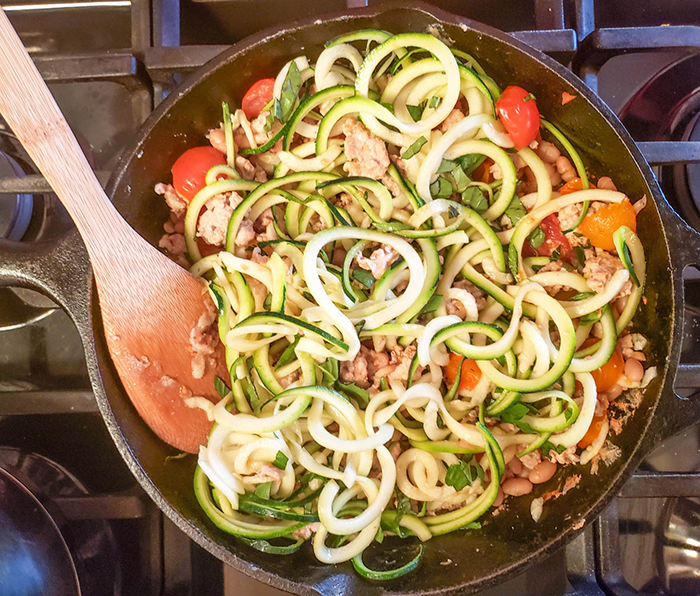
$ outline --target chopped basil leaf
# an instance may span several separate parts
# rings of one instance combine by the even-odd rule
[[[527,213],[527,211],[519,197],[514,196],[510,204],[506,210],[504,214],[508,217],[512,225],[515,226]]]
[[[351,270],[351,274],[353,279],[361,284],[367,288],[371,288],[374,284],[376,280],[375,279],[371,272],[361,269],[356,268]]]
[[[567,448],[563,445],[559,445],[555,446],[554,444],[549,441],[545,441],[541,447],[543,457],[549,457],[549,451],[553,450],[560,454]]]
[[[270,310],[271,306],[272,293],[268,293],[264,301],[263,306],[266,310]]]
[[[302,85],[301,75],[296,62],[292,61],[287,74],[283,83],[280,96],[275,103],[275,117],[281,122],[285,124],[293,112],[295,105],[298,99],[298,95]]]
[[[273,122],[275,117],[274,113],[271,110],[267,115],[264,127],[264,132],[268,132],[271,130]]]
[[[260,404],[260,399],[255,389],[254,385],[250,381],[244,385],[244,390],[247,394],[248,400],[253,410],[256,412],[259,410]]]
[[[231,391],[222,378],[217,375],[214,378],[214,387],[217,393],[221,398],[225,398]]]
[[[524,416],[530,412],[529,408],[525,404],[519,403],[515,403],[502,412],[501,411],[500,417],[504,422],[511,423],[515,423],[521,420]]]
[[[412,119],[416,122],[420,120],[422,116],[423,110],[420,106],[407,105],[406,106],[407,110],[411,116]]]
[[[435,199],[443,198],[447,198],[451,196],[453,192],[452,184],[443,177],[438,177],[430,186],[431,196]]]
[[[355,399],[364,408],[369,402],[369,395],[367,391],[353,383],[344,383],[338,380],[335,385],[337,390],[346,395],[347,397]]]
[[[419,314],[425,314],[434,312],[439,307],[443,300],[443,296],[438,294],[434,294],[429,300],[423,308]]]
[[[295,349],[298,344],[300,339],[300,335],[296,335],[294,340],[282,353],[279,359],[276,364],[276,369],[290,363],[295,357]]]
[[[317,365],[322,372],[322,383],[331,387],[338,379],[339,373],[339,366],[338,361],[334,358],[329,358],[322,363]]]
[[[365,320],[362,320],[355,324],[354,326],[358,334],[361,332],[365,325]]]
[[[560,260],[561,256],[561,247],[559,246],[554,250],[553,250],[550,256],[551,260],[554,261]]]
[[[434,109],[440,106],[441,103],[443,98],[438,96],[435,96],[430,99],[428,106]]]
[[[461,460],[458,464],[454,464],[449,466],[446,472],[445,479],[445,484],[453,487],[458,491],[464,489],[467,485],[471,486],[473,481],[477,476],[477,470],[475,466],[472,466]]]
[[[542,245],[546,238],[545,232],[539,227],[537,227],[533,231],[528,238],[529,242],[534,249],[538,249]]]
[[[276,467],[281,470],[285,470],[288,463],[289,459],[287,455],[281,451],[278,451],[272,464]]]
[[[579,325],[592,325],[599,321],[602,315],[602,311],[598,310],[587,314],[579,318]]]
[[[448,209],[448,213],[451,218],[456,218],[460,215],[460,211],[458,207],[454,205],[449,205]]]
[[[473,209],[475,211],[480,214],[485,212],[489,206],[488,199],[480,189],[476,186],[470,186],[461,193],[462,200],[462,204]]]
[[[583,246],[575,246],[573,248],[578,270],[582,273],[585,263],[585,250]]]
[[[412,157],[419,152],[422,147],[427,143],[427,139],[425,137],[421,136],[410,146],[407,149],[402,155],[402,159],[408,159]]]
[[[263,483],[257,485],[255,490],[255,494],[258,498],[269,500],[270,498],[270,492],[272,485],[272,481]]]
[[[468,154],[457,158],[455,160],[460,166],[462,168],[466,175],[469,175],[486,160],[486,155],[476,154]]]
[[[437,173],[445,173],[450,172],[456,167],[460,167],[458,163],[454,160],[442,159],[441,163],[438,169],[437,168]]]
[[[471,183],[471,179],[465,174],[461,167],[457,166],[450,172],[454,180],[455,184],[455,188],[456,192],[461,193],[466,190],[470,183]]]
[[[576,301],[591,297],[595,295],[595,292],[582,292],[574,295],[573,297],[569,298],[569,300],[574,301]]]
[[[400,491],[399,487],[395,487],[395,492],[396,514],[391,523],[386,524],[386,529],[401,537],[406,537],[406,530],[399,524],[403,516],[411,513],[411,506],[410,499]]]
[[[523,432],[529,434],[537,434],[537,431],[532,427],[528,424],[522,421],[522,420],[515,423],[518,428]]]

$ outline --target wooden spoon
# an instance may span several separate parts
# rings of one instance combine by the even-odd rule
[[[0,112],[71,215],[87,247],[96,281],[107,343],[123,385],[141,417],[160,438],[179,449],[194,453],[204,443],[211,424],[202,410],[188,407],[183,399],[192,395],[213,398],[215,366],[208,365],[202,379],[192,377],[194,351],[190,336],[197,324],[213,319],[213,304],[202,282],[174,263],[139,236],[125,221],[113,206],[101,187],[63,116],[4,12],[0,9]],[[220,345],[215,355],[217,364],[223,362]]]

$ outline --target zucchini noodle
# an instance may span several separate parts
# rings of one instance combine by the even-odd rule
[[[472,57],[426,33],[351,32],[327,43],[314,64],[302,55],[291,60],[275,75],[271,101],[256,119],[223,107],[228,164],[213,167],[181,216],[192,273],[205,279],[218,311],[216,330],[225,347],[229,377],[215,381],[222,399],[215,405],[198,396],[187,396],[187,405],[205,410],[214,424],[206,445],[201,447],[194,483],[197,500],[215,525],[265,553],[292,554],[311,541],[316,558],[331,565],[351,561],[357,571],[371,580],[394,579],[418,567],[424,550],[398,568],[375,570],[364,549],[388,535],[425,541],[448,532],[478,531],[482,519],[498,524],[487,513],[517,468],[523,481],[539,459],[587,464],[598,460],[614,428],[606,416],[597,427],[594,423],[606,394],[597,390],[597,375],[619,349],[643,295],[646,269],[644,250],[632,227],[618,226],[612,235],[615,251],[594,248],[595,238],[554,226],[568,211],[582,230],[605,205],[623,206],[624,192],[591,188],[568,193],[551,185],[552,164],[535,140],[521,149],[498,118],[494,102],[503,92]],[[585,175],[583,162],[563,133],[546,122],[545,127]],[[523,465],[505,467],[513,457],[522,457]]]

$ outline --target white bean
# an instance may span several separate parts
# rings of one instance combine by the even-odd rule
[[[533,484],[528,479],[522,478],[512,478],[505,481],[502,485],[502,489],[504,494],[512,496],[521,496],[531,492],[533,488]]]
[[[625,375],[629,380],[633,382],[637,382],[641,381],[644,375],[644,368],[640,361],[631,358],[626,361],[624,371]]]
[[[548,460],[543,460],[532,469],[529,475],[529,481],[535,484],[540,484],[549,481],[556,471],[556,464]]]

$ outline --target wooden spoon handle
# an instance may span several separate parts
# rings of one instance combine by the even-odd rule
[[[92,260],[108,265],[109,259],[108,253],[119,236],[130,243],[142,240],[120,216],[102,189],[80,147],[50,92],[4,12],[0,8],[0,112],[70,214],[86,244]]]

